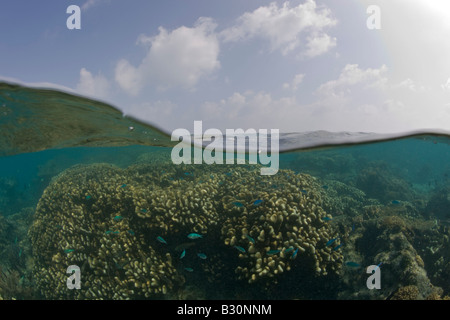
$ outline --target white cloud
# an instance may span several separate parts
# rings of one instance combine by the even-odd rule
[[[300,102],[295,95],[289,96],[275,97],[272,93],[263,91],[257,92],[248,91],[243,93],[236,92],[228,97],[217,102],[205,102],[201,108],[201,113],[210,125],[219,128],[277,128],[284,132],[318,130],[392,133],[427,128],[448,128],[450,114],[448,106],[444,104],[445,94],[440,87],[430,88],[425,89],[419,82],[409,79],[399,82],[392,81],[389,69],[384,65],[377,68],[361,68],[356,64],[347,64],[336,78],[325,82],[317,87],[315,91],[315,100],[309,103]],[[296,78],[303,81],[303,75],[299,73],[291,83],[285,83],[286,87],[292,88]]]
[[[159,121],[164,121],[173,117],[174,110],[176,109],[176,105],[172,101],[164,100],[160,100],[153,102],[146,102],[138,104],[131,104],[127,109],[126,115],[143,117],[147,119],[155,121],[155,119]]]
[[[212,119],[218,117],[230,120],[235,120],[241,114],[247,103],[247,99],[245,95],[240,93],[236,92],[229,97],[225,99],[221,99],[220,102],[205,102],[202,107],[202,115],[207,119]]]
[[[274,2],[267,6],[262,6],[251,12],[244,13],[238,20],[237,25],[221,31],[221,37],[224,42],[233,42],[257,38],[265,39],[269,41],[272,50],[279,50],[285,55],[307,43],[306,54],[310,57],[322,54],[331,48],[336,45],[336,39],[330,37],[324,33],[324,29],[336,25],[337,21],[332,17],[331,12],[328,8],[324,7],[319,8],[316,4],[314,0],[306,0],[305,3],[295,6],[291,6],[290,2],[286,2],[280,7]]]
[[[441,87],[444,91],[449,92],[450,92],[450,78],[448,78],[446,82],[447,83],[442,84]]]
[[[445,128],[449,129],[450,117],[447,106],[445,106],[445,94],[441,87],[425,85],[420,81],[408,78],[400,82],[395,81],[392,72],[384,65],[377,69],[368,68],[363,70],[355,64],[348,64],[343,69],[338,78],[327,82],[318,87],[315,93],[318,98],[311,106],[314,111],[313,116],[318,118],[330,130],[335,130],[389,132],[396,132],[432,128]]]
[[[138,43],[148,45],[149,49],[146,56],[136,68],[126,60],[120,60],[116,67],[115,78],[121,88],[131,94],[137,94],[144,86],[155,85],[160,89],[165,89],[173,87],[181,87],[187,89],[193,89],[202,78],[211,74],[221,66],[218,60],[219,48],[219,43],[215,33],[216,24],[210,18],[199,18],[193,28],[182,26],[170,32],[163,27],[159,27],[159,34],[153,37],[142,35],[138,38]]]
[[[304,56],[309,57],[313,57],[321,55],[327,52],[332,48],[336,46],[337,41],[335,37],[333,38],[326,34],[322,33],[317,35],[307,37],[307,43],[306,45],[307,49],[304,53]]]
[[[84,12],[85,11],[89,9],[94,6],[98,5],[100,3],[106,1],[104,0],[88,0],[83,4],[82,4],[81,8]]]
[[[137,95],[140,90],[141,90],[143,86],[142,79],[142,73],[138,69],[133,66],[125,59],[121,59],[117,64],[115,70],[115,79],[121,88],[131,95]]]
[[[415,81],[409,78],[408,78],[398,83],[400,84],[396,85],[393,86],[402,89],[406,89],[413,92],[417,92],[422,91],[422,92],[428,90],[422,85],[420,85]]]
[[[323,96],[327,96],[336,97],[344,95],[351,92],[353,86],[358,85],[361,89],[370,88],[382,88],[385,86],[387,79],[385,75],[387,71],[387,67],[383,65],[378,69],[369,68],[365,70],[359,68],[358,64],[347,64],[343,69],[338,79],[329,81],[323,84],[316,90],[316,94]]]
[[[105,98],[108,96],[110,87],[109,82],[103,75],[99,74],[97,76],[93,76],[91,72],[90,72],[83,67],[80,71],[80,79],[77,85],[76,90],[81,94],[96,98]]]
[[[285,128],[291,125],[292,117],[297,115],[297,113],[293,113],[298,107],[295,97],[283,97],[279,99],[274,98],[270,93],[262,91],[259,92],[247,91],[243,93],[235,92],[230,96],[217,102],[207,101],[201,107],[201,113],[208,126],[221,129],[230,128],[241,128],[246,129],[251,128],[258,129],[263,128],[270,129]]]
[[[305,76],[305,74],[301,74],[303,73],[295,75],[295,76],[291,83],[285,83],[283,84],[283,88],[288,89],[297,90],[300,84],[302,83]]]

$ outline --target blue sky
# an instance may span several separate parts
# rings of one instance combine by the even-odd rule
[[[365,131],[389,133],[421,129],[450,129],[450,2],[446,0],[311,0],[285,1],[244,0],[197,0],[133,1],[112,0],[54,1],[2,0],[0,7],[0,79],[35,86],[57,88],[99,99],[113,104],[124,112],[151,123],[169,132],[177,128],[193,129],[193,120],[202,120],[204,128],[279,129],[283,132],[320,130],[339,131]],[[66,26],[68,5],[78,5],[81,9],[81,30],[69,30]],[[380,29],[370,30],[365,23],[370,15],[366,11],[369,5],[377,5],[380,10]]]

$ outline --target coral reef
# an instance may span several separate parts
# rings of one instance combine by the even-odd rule
[[[441,208],[448,201],[446,192],[437,191],[427,204],[425,196],[414,198],[404,181],[393,176],[391,170],[378,163],[360,171],[358,183],[345,183],[333,180],[333,175],[323,172],[323,180],[282,168],[276,176],[260,176],[259,166],[239,165],[175,165],[170,163],[168,153],[149,152],[140,154],[135,164],[125,169],[107,164],[79,165],[66,170],[53,179],[40,199],[29,234],[33,247],[33,277],[25,275],[25,280],[32,278],[39,297],[51,299],[120,299],[251,298],[353,299],[445,299],[450,294],[450,233],[445,220],[447,211]],[[368,290],[364,284],[367,279],[366,266],[381,264],[382,290]],[[71,265],[81,266],[83,290],[68,290],[66,286],[66,268]],[[426,216],[437,217],[436,210],[441,210],[437,219],[426,220]],[[190,233],[200,234],[197,239],[187,238]],[[377,185],[381,190],[367,188],[372,184]],[[25,258],[29,255],[23,242]]]
[[[447,226],[437,223],[429,223],[428,225],[418,226],[415,230],[414,245],[420,255],[424,265],[426,268],[432,283],[443,288],[445,294],[450,294],[450,284],[448,280],[450,277],[450,231]]]
[[[425,209],[425,213],[430,217],[439,219],[445,221],[450,224],[450,186],[444,186],[446,187],[439,188],[434,191],[427,204]]]
[[[27,234],[28,229],[31,224],[31,218],[34,212],[34,208],[23,208],[21,211],[5,218],[0,214],[0,296],[4,299],[29,299],[33,298],[32,291],[32,287],[30,282],[31,256],[30,243]]]
[[[398,289],[391,298],[391,300],[417,300],[419,295],[419,289],[414,285],[407,285],[409,286],[405,286]]]
[[[35,219],[29,233],[33,247],[34,266],[33,277],[41,296],[50,299],[131,299],[173,297],[182,296],[180,289],[195,267],[196,274],[203,273],[207,280],[215,283],[244,280],[251,283],[264,279],[273,279],[293,268],[292,262],[297,259],[308,262],[310,274],[319,276],[337,272],[342,264],[342,254],[325,243],[335,236],[331,225],[323,218],[330,217],[323,209],[319,183],[310,176],[282,170],[274,177],[260,176],[258,167],[251,166],[163,165],[159,159],[153,164],[141,163],[122,169],[106,164],[73,167],[56,176],[43,194],[36,209]],[[72,264],[81,267],[83,290],[68,290],[66,286],[66,268]],[[179,256],[182,250],[190,251],[190,256],[181,260]],[[192,232],[201,235],[195,240],[185,237]],[[191,251],[199,253],[194,262]]]
[[[286,164],[283,166],[287,169],[290,169],[296,172],[301,172],[310,174],[316,177],[344,181],[348,179],[348,177],[353,175],[358,167],[358,161],[353,154],[347,154],[333,150],[317,150],[314,152],[302,152],[286,156],[285,159]]]
[[[383,203],[388,203],[394,199],[409,200],[415,200],[415,194],[411,189],[407,182],[392,171],[386,162],[380,161],[370,163],[363,169],[359,172],[356,181],[355,186],[366,193],[368,197],[377,199]]]
[[[319,183],[309,175],[301,174],[295,174],[291,171],[284,171],[275,177],[265,178],[254,175],[246,175],[244,171],[238,170],[233,173],[245,179],[245,184],[226,183],[226,195],[223,199],[224,212],[227,217],[221,230],[226,245],[240,249],[239,257],[242,261],[235,271],[250,283],[257,281],[261,278],[270,278],[289,270],[294,259],[305,260],[310,259],[316,273],[326,275],[330,272],[336,273],[342,263],[342,256],[340,251],[333,251],[334,246],[326,246],[327,241],[336,236],[333,232],[329,223],[324,220],[325,217],[332,218],[323,209]],[[272,284],[277,281],[272,279]]]
[[[18,198],[18,191],[17,193],[18,184],[17,180],[13,178],[9,177],[8,178],[4,177],[0,177],[0,207],[4,216],[9,214],[14,211],[12,210],[17,208],[16,202]]]
[[[381,290],[368,290],[364,288],[355,291],[358,282],[362,282],[367,275],[361,274],[355,274],[353,270],[345,269],[343,275],[343,282],[350,288],[341,292],[342,297],[349,296],[358,299],[414,299],[421,300],[442,295],[443,290],[439,287],[439,283],[432,282],[425,267],[426,263],[415,241],[422,228],[430,228],[428,223],[419,223],[415,220],[395,215],[389,215],[389,210],[386,206],[378,217],[364,221],[359,229],[350,237],[344,252],[346,257],[361,262],[361,266],[376,265],[381,263]]]
[[[17,270],[11,270],[0,268],[0,300],[4,299],[7,300],[28,300],[33,298],[32,288],[28,282],[27,284],[23,276],[22,278]]]
[[[10,241],[10,237],[11,232],[10,231],[12,227],[8,222],[4,216],[0,213],[0,252],[2,252],[7,246]]]
[[[170,255],[159,254],[147,243],[152,240],[143,231],[142,223],[134,217],[133,193],[134,185],[124,186],[126,181],[120,169],[109,165],[93,165],[86,167],[80,166],[63,172],[44,192],[36,210],[36,218],[29,232],[31,237],[35,262],[34,272],[37,285],[42,295],[48,298],[100,298],[111,299],[147,297],[151,294],[164,293],[173,286],[172,277],[175,270],[172,265]],[[66,268],[71,265],[78,265],[82,269],[84,290],[66,290]]]

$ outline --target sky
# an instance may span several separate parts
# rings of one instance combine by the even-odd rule
[[[287,1],[243,0],[170,0],[158,1],[136,0],[40,0],[2,0],[0,4],[0,80],[32,86],[54,88],[94,98],[114,105],[126,114],[141,119],[169,133],[179,127],[193,131],[194,120],[203,120],[203,128],[232,129],[278,129],[282,132],[301,132],[318,130],[389,133],[426,129],[450,129],[450,0],[309,0]],[[72,4],[80,7],[80,29],[68,29],[67,22],[73,14],[66,9]]]

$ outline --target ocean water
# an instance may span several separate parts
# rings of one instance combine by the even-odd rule
[[[280,140],[279,171],[273,176],[261,175],[261,164],[173,164],[170,155],[175,144],[163,131],[132,118],[125,117],[113,107],[100,102],[56,91],[28,88],[0,82],[0,296],[4,299],[277,299],[339,300],[430,299],[448,299],[450,293],[450,134],[442,131],[412,132],[394,135],[318,132],[281,134]]]

